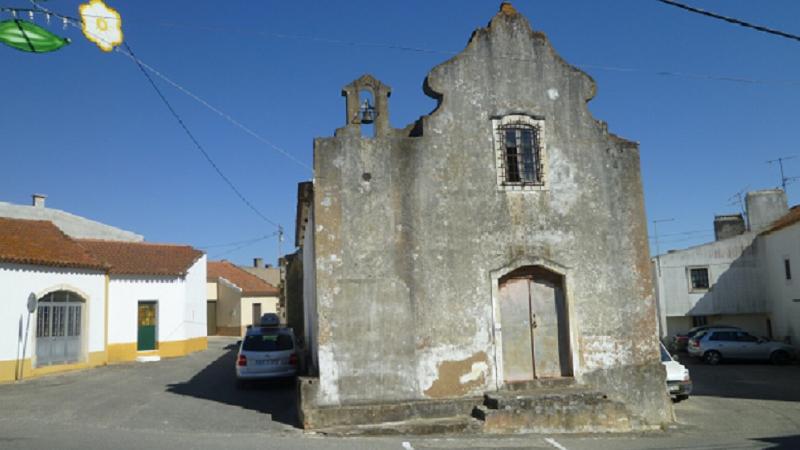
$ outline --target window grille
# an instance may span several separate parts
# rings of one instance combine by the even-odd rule
[[[525,115],[516,114],[493,119],[493,125],[496,155],[497,175],[498,186],[504,190],[542,190],[544,186],[544,169],[546,159],[544,149],[544,121]]]
[[[690,274],[691,290],[705,290],[709,289],[710,284],[709,283],[708,268],[693,268],[689,270]]]

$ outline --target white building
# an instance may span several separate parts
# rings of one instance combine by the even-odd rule
[[[106,362],[106,327],[108,299],[105,294],[107,267],[89,254],[76,242],[65,235],[50,222],[0,218],[0,284],[3,288],[0,306],[0,382],[35,376],[58,371],[98,366]],[[28,310],[28,298],[33,297],[32,312]]]
[[[782,340],[787,340],[795,345],[800,344],[800,277],[800,230],[800,207],[795,207],[763,233],[759,240],[763,242],[761,246],[763,253],[762,261],[767,289],[767,308],[770,313],[770,318],[773,337]]]
[[[780,190],[767,190],[748,193],[746,200],[748,224],[741,215],[715,217],[715,241],[653,257],[654,278],[659,307],[660,328],[662,336],[684,333],[694,326],[720,324],[739,326],[756,335],[782,339],[797,334],[798,320],[792,318],[800,308],[800,300],[796,306],[792,299],[800,296],[791,279],[786,279],[792,259],[800,261],[800,225],[795,225],[800,218],[796,210],[788,211],[785,193]]]
[[[205,254],[189,247],[132,242],[120,242],[72,239],[50,221],[0,218],[0,285],[4,288],[0,301],[0,382],[43,375],[49,373],[100,366],[110,362],[134,360],[143,356],[176,356],[206,348],[205,326]]]
[[[110,319],[108,333],[108,362],[129,361],[144,356],[179,356],[206,348],[206,295],[205,291],[206,257],[202,252],[188,246],[146,243],[93,240],[78,240],[92,255],[109,267],[109,313]]]

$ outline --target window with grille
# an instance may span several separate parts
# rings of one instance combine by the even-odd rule
[[[708,290],[710,286],[708,272],[708,268],[702,267],[704,268],[691,268],[688,270],[689,274],[690,284],[690,291],[697,291]]]
[[[497,168],[497,179],[499,188],[507,190],[541,190],[544,186],[544,147],[543,130],[544,121],[525,115],[508,115],[493,121]]]

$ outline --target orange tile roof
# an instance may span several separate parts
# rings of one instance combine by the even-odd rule
[[[13,263],[37,265],[97,269],[105,271],[108,266],[91,255],[74,240],[65,234],[50,221],[4,218],[0,218],[0,260]]]
[[[275,296],[279,295],[279,290],[273,285],[225,260],[221,261],[209,261],[207,269],[207,280],[214,282],[221,277],[233,283],[241,289],[244,296]]]
[[[161,244],[138,242],[112,241],[89,239],[79,239],[78,242],[84,247],[96,258],[110,266],[109,274],[164,276],[184,276],[192,265],[202,256],[203,252],[185,245]]]
[[[774,232],[787,227],[796,223],[800,221],[800,205],[796,205],[791,208],[788,213],[778,219],[771,224],[770,227],[763,231],[761,234],[764,235]]]

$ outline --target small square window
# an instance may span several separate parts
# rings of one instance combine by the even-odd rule
[[[708,268],[690,268],[689,271],[690,282],[690,286],[692,291],[708,290],[710,285],[709,283]]]

